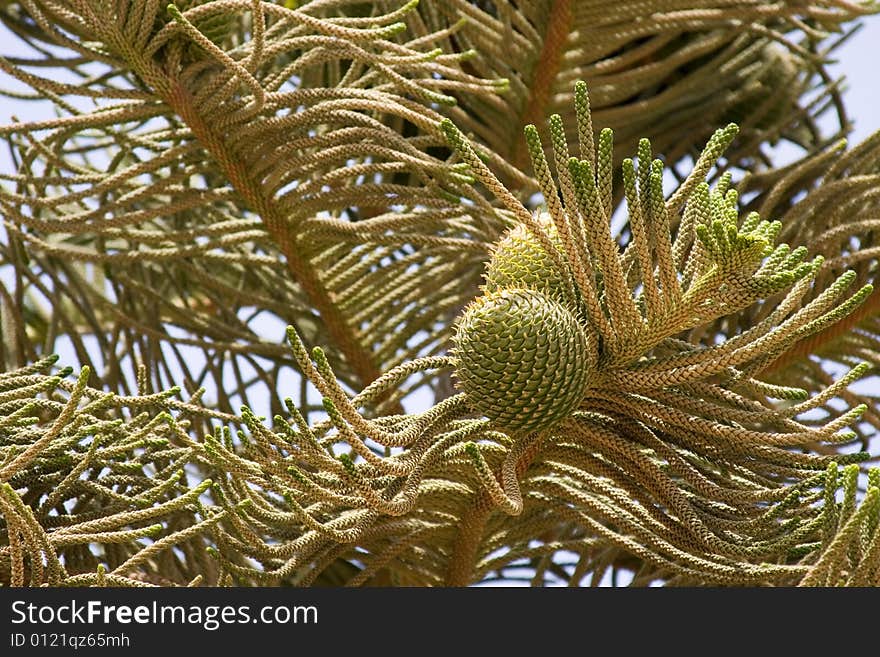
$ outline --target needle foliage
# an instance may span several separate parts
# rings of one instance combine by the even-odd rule
[[[501,0],[71,0],[0,1],[4,37],[0,59],[3,93],[35,108],[0,127],[11,160],[0,181],[0,586],[454,586],[516,582],[543,585],[880,586],[879,402],[870,385],[880,366],[880,302],[873,288],[880,256],[880,134],[850,149],[842,139],[851,129],[838,82],[826,68],[834,49],[875,6],[843,0],[796,2]],[[798,154],[791,164],[776,165],[779,144]]]

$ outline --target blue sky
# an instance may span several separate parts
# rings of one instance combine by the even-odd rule
[[[837,63],[831,66],[830,71],[834,76],[845,76],[845,87],[844,100],[850,115],[856,125],[849,141],[853,144],[863,139],[873,132],[880,129],[880,90],[878,70],[880,63],[880,15],[864,18],[861,28],[833,54]]]

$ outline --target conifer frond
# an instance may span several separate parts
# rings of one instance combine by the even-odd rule
[[[18,81],[10,96],[50,102],[57,116],[0,126],[16,168],[0,178],[0,585],[464,585],[502,580],[579,585],[627,576],[632,585],[880,585],[880,475],[861,470],[880,420],[874,396],[849,389],[880,366],[880,322],[874,284],[879,136],[843,155],[817,128],[815,118],[834,106],[843,133],[849,126],[825,66],[832,34],[876,6],[845,1],[646,3],[315,0],[297,3],[251,0],[97,1],[24,0],[0,6],[0,20],[34,55],[0,58],[0,71]],[[781,137],[802,145],[809,155],[791,167],[772,169],[761,148]],[[56,351],[67,343],[82,369],[55,369]],[[434,392],[433,404],[409,411],[413,391]],[[679,183],[670,194],[663,189],[667,169]],[[749,172],[739,186],[724,168]],[[287,346],[268,333],[286,325]]]
[[[855,466],[847,466],[843,471],[843,500],[834,506],[834,512],[826,516],[822,550],[810,557],[811,565],[805,577],[800,582],[800,586],[880,586],[880,533],[877,528],[880,517],[880,469],[871,469],[868,474],[866,492],[860,503],[857,498],[859,469]],[[826,477],[826,493],[835,489],[839,475],[837,465],[830,463]],[[832,499],[827,504],[831,507]]]
[[[418,13],[406,18],[413,30],[434,31],[447,29],[447,50],[474,53],[466,68],[484,79],[509,79],[510,91],[499,98],[457,92],[459,104],[447,113],[459,127],[518,167],[525,168],[529,157],[518,136],[523,127],[556,112],[564,116],[569,138],[576,137],[571,90],[575,80],[583,79],[590,85],[596,123],[614,129],[620,158],[632,153],[640,137],[651,134],[655,146],[673,164],[684,155],[696,155],[691,146],[707,139],[717,125],[733,121],[741,124],[744,134],[729,155],[734,162],[762,158],[761,144],[785,138],[811,150],[824,142],[814,118],[833,106],[842,133],[849,127],[835,86],[824,65],[833,44],[830,35],[842,31],[845,23],[875,10],[869,2],[714,2],[617,2],[564,0],[521,3],[508,0],[478,3],[467,0],[421,0]]]
[[[231,418],[177,398],[179,390],[123,396],[89,388],[87,367],[72,381],[69,367],[51,374],[56,357],[48,357],[28,367],[4,372],[0,377],[0,550],[0,584],[5,586],[184,585],[199,576],[207,582],[216,582],[217,568],[205,554],[212,530],[231,510],[204,502],[213,483],[198,466],[200,448],[188,435],[194,419],[235,421]]]
[[[737,188],[752,198],[747,207],[761,213],[779,215],[782,225],[780,236],[793,246],[806,248],[826,258],[816,277],[816,286],[804,296],[809,299],[848,269],[856,273],[856,284],[874,284],[877,277],[878,255],[875,233],[878,226],[876,218],[880,205],[876,189],[880,181],[880,134],[875,134],[850,150],[845,150],[842,142],[769,175],[747,175]],[[871,364],[870,375],[876,375],[880,364],[880,308],[877,295],[872,295],[867,301],[843,320],[803,338],[783,355],[767,364],[764,375],[777,383],[798,385],[815,393],[825,388],[842,367],[850,368],[862,361]],[[709,331],[726,336],[762,321],[774,311],[779,298],[771,297],[765,303],[756,305],[740,314],[736,321],[716,324]],[[864,384],[859,392],[843,391],[843,399],[850,407],[864,402],[868,406],[863,426],[858,428],[864,445],[880,427],[875,398]]]
[[[329,419],[310,425],[289,401],[289,417],[276,416],[271,429],[245,408],[249,437],[241,455],[215,441],[209,447],[218,468],[230,474],[220,485],[231,500],[252,500],[241,536],[224,547],[234,556],[258,560],[260,568],[235,570],[243,580],[313,584],[328,568],[334,581],[348,571],[347,584],[460,585],[502,577],[517,564],[532,568],[536,584],[555,577],[576,585],[587,576],[600,578],[609,567],[630,571],[634,581],[686,584],[795,584],[837,558],[822,541],[838,512],[828,467],[865,461],[868,453],[821,454],[808,446],[849,444],[863,405],[808,425],[799,418],[865,371],[863,366],[818,398],[755,378],[761,364],[799,339],[847,316],[870,292],[870,285],[851,292],[855,273],[847,272],[804,304],[822,262],[774,243],[780,227],[753,214],[740,217],[726,176],[712,192],[704,182],[689,180],[682,227],[674,234],[660,184],[662,169],[642,142],[638,167],[623,165],[632,239],[625,250],[611,238],[606,202],[610,196],[611,133],[603,132],[596,152],[574,160],[562,152],[565,138],[552,127],[559,183],[541,174],[547,162],[532,129],[530,143],[537,178],[543,182],[549,218],[534,217],[503,191],[501,200],[522,222],[517,238],[494,250],[485,297],[477,299],[456,325],[456,348],[446,357],[417,360],[398,367],[354,398],[344,392],[321,349],[309,352],[292,327],[287,330],[294,355],[323,398]],[[366,416],[363,408],[417,372],[430,368],[452,369],[463,390],[422,414]],[[703,343],[698,328],[780,292],[784,298],[770,318],[720,344]],[[504,189],[450,121],[442,128],[459,155],[488,189]],[[733,127],[718,132],[705,151],[713,161],[732,137]],[[546,352],[544,340],[558,346],[579,330],[592,337]],[[872,492],[859,514],[860,522],[875,516]],[[503,289],[490,272],[506,266]],[[591,372],[573,384],[578,367]]]
[[[407,2],[363,19],[344,16],[361,3],[336,3],[337,16],[325,18],[272,3],[235,0],[178,3],[167,8],[157,2],[98,3],[31,1],[2,14],[4,22],[34,48],[35,60],[5,58],[1,69],[56,105],[58,118],[15,123],[0,130],[13,146],[17,168],[0,194],[7,234],[0,259],[17,270],[17,287],[7,295],[25,302],[21,317],[28,340],[18,337],[17,365],[51,352],[60,335],[77,342],[77,355],[97,371],[114,362],[105,383],[123,393],[133,379],[133,359],[148,365],[159,385],[208,386],[226,412],[254,398],[277,396],[279,369],[296,365],[254,326],[256,316],[296,325],[306,336],[329,335],[328,355],[348,385],[363,386],[402,359],[442,348],[451,318],[477,287],[481,259],[506,223],[473,188],[460,165],[448,163],[436,107],[456,101],[446,92],[457,83],[435,75],[459,65],[462,55],[443,53],[427,38],[398,43],[390,39],[406,29],[400,20],[415,7]],[[34,67],[68,67],[78,80],[60,83]],[[497,94],[495,82],[474,80],[473,93]],[[223,371],[241,371],[236,391],[221,383]],[[98,341],[100,357],[90,354],[83,341]],[[65,48],[63,55],[46,54],[49,46]]]

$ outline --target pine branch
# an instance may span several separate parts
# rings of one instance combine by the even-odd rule
[[[34,56],[0,58],[0,70],[32,90],[12,95],[50,102],[57,116],[0,127],[16,164],[0,191],[5,234],[0,247],[0,511],[0,584],[20,586],[347,585],[459,585],[525,578],[531,585],[598,583],[626,572],[634,585],[880,585],[879,471],[862,472],[878,420],[874,396],[848,389],[879,367],[880,321],[875,311],[877,136],[846,153],[819,133],[814,119],[833,106],[843,133],[849,126],[825,66],[829,34],[874,7],[846,2],[656,4],[537,3],[180,0],[173,3],[28,0],[4,4],[0,17]],[[781,137],[801,144],[809,155],[791,166],[775,170],[761,149]],[[67,340],[82,368],[76,379],[50,355]],[[433,391],[434,405],[409,411],[413,391]],[[287,347],[266,334],[265,321],[287,325]],[[656,147],[679,182],[670,195]],[[623,228],[611,229],[622,200]],[[749,173],[734,187],[737,165]]]
[[[364,566],[347,581],[428,585],[473,583],[529,557],[539,582],[560,549],[580,555],[581,565],[557,572],[578,580],[618,564],[640,571],[637,577],[693,584],[793,584],[832,558],[819,539],[831,524],[835,484],[826,473],[831,463],[861,463],[869,454],[820,454],[804,446],[850,444],[855,434],[847,430],[866,409],[861,405],[808,426],[799,417],[824,403],[865,372],[863,366],[815,399],[800,389],[771,385],[752,377],[767,358],[852,312],[871,290],[868,286],[846,297],[855,274],[848,274],[804,304],[822,261],[804,262],[805,252],[773,245],[780,228],[752,213],[740,219],[728,178],[712,193],[705,184],[685,183],[693,190],[686,202],[690,235],[672,235],[660,184],[662,169],[648,158],[639,163],[647,172],[624,167],[633,239],[624,251],[610,237],[604,199],[614,192],[596,178],[591,163],[610,159],[609,138],[602,137],[598,154],[566,162],[568,177],[559,172],[560,190],[540,172],[547,161],[535,151],[536,173],[544,181],[548,212],[514,229],[492,252],[484,294],[467,308],[456,324],[455,347],[447,359],[413,361],[351,399],[340,386],[321,349],[309,352],[291,327],[288,334],[295,358],[324,399],[329,419],[310,425],[289,401],[290,420],[277,416],[271,430],[246,408],[242,415],[251,435],[241,456],[215,441],[210,448],[217,468],[230,473],[222,488],[230,500],[252,500],[240,537],[227,545],[228,555],[257,559],[261,568],[235,570],[238,578],[310,583],[329,567],[334,578],[356,561]],[[451,367],[462,392],[423,414],[366,416],[362,412],[371,399],[415,371]],[[735,316],[744,308],[782,290],[786,297],[769,319],[719,345],[706,345],[687,337],[720,314]],[[448,121],[443,128],[455,149],[490,190],[500,184],[481,163],[460,133]],[[591,235],[584,248],[566,248],[562,235]],[[598,337],[590,312],[603,315],[608,333]],[[577,281],[572,296],[566,281]],[[796,403],[770,403],[768,397]]]
[[[836,85],[824,67],[834,45],[827,38],[847,22],[874,11],[870,3],[778,3],[771,6],[751,2],[729,3],[586,3],[541,1],[526,4],[502,1],[484,5],[466,0],[421,0],[417,13],[406,18],[411,30],[446,32],[447,51],[475,53],[465,69],[485,79],[501,78],[509,81],[509,91],[500,98],[455,93],[460,103],[446,113],[474,139],[501,157],[493,166],[515,192],[524,183],[515,173],[527,164],[527,152],[518,136],[524,127],[556,112],[564,116],[569,139],[575,138],[571,88],[578,78],[590,83],[596,122],[614,129],[617,139],[616,162],[635,150],[639,138],[648,134],[671,165],[687,155],[699,155],[695,145],[707,139],[717,125],[737,121],[744,134],[728,157],[753,169],[755,162],[767,162],[762,146],[785,138],[811,152],[826,142],[816,124],[817,116],[832,108],[836,113],[841,135],[850,127]]]
[[[180,350],[169,365],[165,352],[144,345],[130,367],[119,367],[118,389],[125,389],[138,362],[147,364],[161,384],[195,387],[212,380],[224,411],[277,390],[277,372],[259,375],[227,394],[221,373],[227,367],[260,372],[268,368],[246,355],[269,355],[279,368],[296,364],[240,316],[251,308],[297,326],[306,335],[330,334],[328,351],[341,376],[353,387],[366,385],[387,368],[415,355],[440,352],[448,339],[450,318],[474,295],[485,251],[507,222],[474,189],[460,167],[429,153],[444,145],[432,104],[455,102],[444,92],[465,78],[438,81],[433,72],[453,70],[463,57],[430,48],[430,38],[399,45],[389,40],[405,28],[398,20],[413,11],[413,2],[366,18],[313,17],[305,10],[246,0],[189,3],[165,15],[157,3],[122,3],[110,13],[85,0],[76,3],[24,2],[28,15],[4,14],[7,24],[37,41],[66,47],[80,56],[76,69],[100,61],[104,72],[64,86],[6,59],[4,70],[55,101],[63,116],[53,120],[12,124],[0,131],[15,143],[19,169],[0,198],[12,240],[2,259],[19,267],[12,245],[27,249],[51,283],[22,271],[14,295],[25,300],[24,333],[42,335],[43,349],[17,354],[18,363],[50,351],[57,336],[90,334],[101,342],[101,359],[94,362],[83,345],[77,355],[97,371],[120,359],[106,326],[136,346],[145,334],[176,350],[194,349],[203,366],[182,379],[172,371],[191,367]],[[91,111],[61,97],[97,98],[107,101]],[[494,94],[493,82],[470,79],[471,93]],[[105,277],[89,281],[89,265],[102,265]],[[53,300],[54,317],[35,301],[42,296]],[[38,51],[45,65],[65,64]],[[64,284],[67,275],[78,279],[74,290]]]
[[[69,367],[50,376],[55,357],[1,375],[3,423],[0,427],[0,582],[7,586],[140,585],[143,580],[182,585],[197,578],[216,583],[217,569],[203,556],[209,529],[218,525],[232,511],[204,504],[203,497],[213,484],[204,474],[207,461],[200,459],[200,447],[187,434],[194,417],[233,420],[193,404],[174,399],[178,391],[123,397],[86,387],[89,371],[83,370],[76,381],[69,381]]]

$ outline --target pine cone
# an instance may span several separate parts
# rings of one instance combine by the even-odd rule
[[[485,276],[486,282],[484,288],[486,292],[509,288],[527,288],[544,292],[552,296],[559,296],[565,290],[564,273],[558,269],[553,260],[530,231],[524,224],[518,224],[502,237],[495,248]],[[562,254],[563,248],[557,230],[549,213],[541,212],[534,217],[545,230],[553,243]]]
[[[591,338],[574,316],[565,306],[542,292],[521,288],[510,288],[490,292],[474,301],[466,310],[457,326],[454,353],[459,387],[465,391],[472,409],[495,421],[500,428],[515,432],[528,432],[546,429],[568,416],[580,403],[595,371],[594,350]]]

